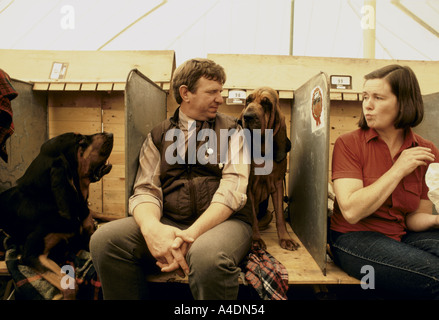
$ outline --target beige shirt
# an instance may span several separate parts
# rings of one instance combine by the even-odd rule
[[[244,152],[249,152],[246,148],[244,142],[239,133],[243,129],[239,128],[236,132],[231,135],[229,144],[227,161],[223,164],[217,164],[223,167],[221,180],[218,188],[212,199],[212,203],[222,203],[236,212],[244,206],[247,200],[246,194],[250,168],[250,164],[244,156]],[[132,214],[135,207],[141,203],[147,202],[156,204],[162,212],[163,206],[163,196],[160,179],[160,170],[161,156],[159,151],[154,144],[149,133],[147,138],[142,146],[139,158],[139,166],[134,186],[134,192],[129,201],[129,214]],[[188,123],[194,119],[191,119],[180,110],[179,115],[179,128],[184,133],[187,146],[188,136]],[[232,149],[237,151],[232,153]],[[235,147],[238,143],[238,148]]]

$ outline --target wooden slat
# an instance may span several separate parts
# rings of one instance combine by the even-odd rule
[[[98,83],[97,88],[96,90],[99,91],[111,91],[113,87],[113,83]]]
[[[291,91],[281,90],[279,92],[279,98],[282,99],[293,99],[294,97],[294,93],[291,89]]]
[[[65,89],[63,90],[68,91],[79,91],[81,87],[81,83],[66,83]]]
[[[121,83],[114,83],[113,86],[113,91],[124,91],[125,89],[125,84],[126,86],[125,82]]]
[[[45,82],[41,82],[39,83],[35,83],[33,86],[33,90],[39,91],[40,90],[44,91],[48,90],[50,83]]]
[[[49,91],[63,91],[65,87],[65,83],[51,83],[50,82]]]
[[[6,265],[6,262],[2,260],[1,262],[0,260],[0,276],[8,276],[10,275]]]
[[[98,83],[82,83],[81,87],[81,91],[95,91],[97,87]]]
[[[125,109],[124,96],[123,92],[114,92],[111,94],[102,96],[102,122],[104,131],[113,133],[114,139],[113,151],[108,161],[113,165],[111,172],[103,178],[103,214],[112,217],[122,217],[126,215],[125,208]]]

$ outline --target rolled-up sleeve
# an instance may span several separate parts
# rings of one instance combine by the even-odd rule
[[[231,135],[228,150],[227,162],[224,165],[222,172],[222,176],[219,187],[212,198],[212,203],[222,203],[236,212],[243,208],[247,200],[247,188],[250,170],[250,164],[249,157],[244,154],[249,151],[242,134],[242,130],[237,130]]]
[[[142,203],[153,203],[157,205],[162,212],[163,197],[160,179],[160,153],[152,141],[150,133],[142,146],[139,156],[139,165],[133,189],[133,194],[129,199],[129,213],[131,216],[136,206]]]

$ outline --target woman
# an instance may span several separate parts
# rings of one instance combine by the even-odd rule
[[[337,139],[333,153],[332,176],[336,198],[330,229],[329,239],[335,262],[349,274],[359,279],[367,275],[361,270],[372,270],[367,276],[369,287],[390,292],[395,297],[439,298],[439,215],[432,215],[432,203],[427,196],[428,189],[425,183],[425,174],[430,163],[439,161],[439,151],[432,142],[426,140],[410,130],[423,120],[423,104],[418,82],[414,73],[410,68],[397,65],[390,65],[377,70],[365,76],[363,96],[362,116],[359,122],[359,129],[341,136]]]

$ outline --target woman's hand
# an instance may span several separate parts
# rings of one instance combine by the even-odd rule
[[[401,179],[413,172],[417,167],[422,166],[426,166],[428,162],[432,162],[436,159],[434,155],[429,148],[421,147],[412,147],[414,148],[405,149],[400,155],[391,168],[401,175]]]

